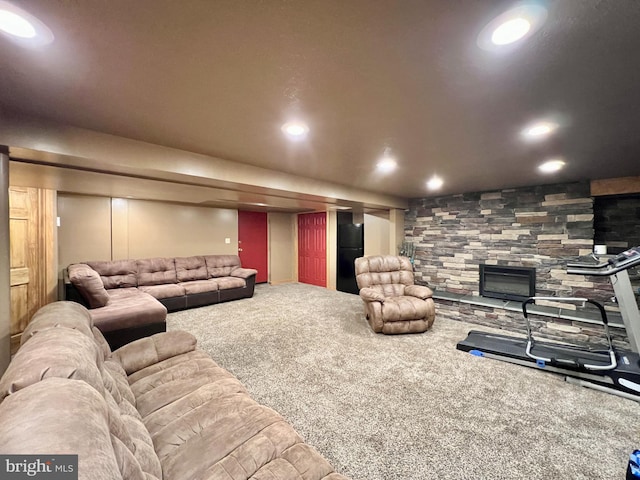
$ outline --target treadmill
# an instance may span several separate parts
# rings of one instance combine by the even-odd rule
[[[640,245],[607,260],[603,260],[593,255],[567,264],[567,273],[579,275],[608,276],[611,280],[632,351],[623,351],[614,348],[610,337],[607,316],[604,307],[595,301],[579,297],[532,297],[523,302],[522,309],[527,332],[526,338],[522,338],[471,330],[466,339],[458,343],[456,348],[476,356],[491,358],[565,375],[566,381],[638,401],[640,400],[640,315],[628,274],[629,269],[640,265]],[[587,349],[569,344],[539,341],[534,339],[526,307],[538,300],[546,300],[568,302],[583,306],[590,305],[596,308],[600,314],[607,346],[601,349]]]

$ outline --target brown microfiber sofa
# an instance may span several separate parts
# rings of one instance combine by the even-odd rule
[[[5,455],[78,455],[78,479],[83,480],[186,480],[197,479],[220,480],[301,480],[346,480],[315,450],[307,444],[279,414],[253,400],[239,381],[196,347],[196,339],[185,331],[169,331],[135,341],[112,353],[100,331],[93,327],[88,310],[75,302],[55,302],[40,309],[25,330],[20,348],[0,381],[0,452]]]
[[[167,258],[133,259],[110,261],[94,261],[69,265],[65,277],[65,298],[82,304],[88,308],[94,323],[104,334],[112,348],[117,348],[133,340],[166,330],[166,316],[167,312],[249,297],[253,295],[257,270],[242,268],[238,255],[207,255],[198,256]]]

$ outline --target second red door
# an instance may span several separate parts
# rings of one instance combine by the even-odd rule
[[[326,287],[326,213],[299,214],[298,218],[298,282],[311,284]]]
[[[268,281],[267,213],[263,212],[238,211],[238,252],[243,268],[252,268],[258,270],[256,277],[256,283],[263,283]]]

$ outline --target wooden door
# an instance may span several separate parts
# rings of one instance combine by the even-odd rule
[[[10,243],[10,280],[11,312],[10,329],[12,354],[19,345],[22,332],[35,312],[41,307],[57,299],[57,265],[55,253],[55,191],[21,187],[10,187],[9,192],[10,217],[9,221]]]
[[[301,214],[298,217],[298,282],[306,283],[326,287],[326,213],[322,212],[321,213]]]
[[[256,283],[263,283],[268,281],[268,254],[267,213],[261,212],[238,211],[238,254],[244,268],[253,268],[259,271],[256,276]]]

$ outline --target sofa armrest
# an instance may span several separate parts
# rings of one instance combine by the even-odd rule
[[[230,276],[235,277],[246,279],[249,277],[258,273],[257,270],[253,269],[241,268],[235,268],[230,274]]]
[[[431,298],[434,292],[428,287],[420,285],[410,285],[405,287],[405,295],[419,298],[423,299]]]
[[[362,299],[367,302],[373,302],[377,301],[384,304],[385,299],[384,295],[377,291],[371,288],[366,287],[359,290],[359,294]]]
[[[140,339],[125,345],[114,351],[111,358],[119,362],[128,375],[154,364],[169,358],[195,350],[197,341],[193,335],[184,331],[170,331],[160,333]]]

